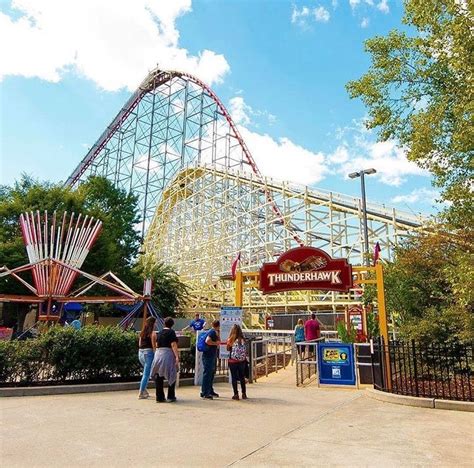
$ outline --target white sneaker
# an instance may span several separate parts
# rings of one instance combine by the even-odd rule
[[[144,393],[145,392],[140,392],[138,398],[141,399],[146,399],[150,396],[149,395]]]
[[[143,390],[145,391],[143,392],[146,397],[148,398],[149,396],[149,392],[147,390]]]

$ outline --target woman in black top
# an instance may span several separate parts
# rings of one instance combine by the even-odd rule
[[[139,395],[139,399],[146,399],[149,395],[147,390],[147,386],[150,376],[154,355],[155,345],[153,345],[153,340],[155,336],[154,330],[156,321],[155,317],[148,317],[145,322],[145,325],[140,334],[139,341],[139,360],[143,367],[143,373],[140,385]]]
[[[168,392],[167,399],[170,403],[176,401],[175,388],[177,377],[177,370],[179,366],[178,339],[175,332],[172,328],[175,322],[170,316],[164,320],[164,328],[151,340],[155,339],[156,350],[152,368],[152,375],[155,376],[156,386],[156,402],[165,402],[164,387],[164,379],[168,380]]]

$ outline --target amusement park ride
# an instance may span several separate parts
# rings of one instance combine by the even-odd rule
[[[200,80],[186,73],[154,69],[144,80],[69,177],[67,184],[75,186],[92,175],[104,176],[118,187],[137,196],[142,219],[143,250],[147,262],[165,261],[174,267],[191,292],[190,310],[217,311],[221,305],[233,303],[235,286],[229,273],[231,264],[236,257],[240,257],[240,272],[257,272],[262,264],[272,262],[286,251],[302,245],[321,249],[334,258],[345,258],[352,265],[364,265],[364,238],[361,199],[271,179],[262,174],[227,110],[214,92]],[[55,320],[54,304],[81,298],[81,302],[134,302],[142,298],[111,273],[98,278],[79,269],[100,230],[100,222],[86,217],[65,214],[61,220],[43,215],[30,213],[23,215],[21,223],[30,263],[12,270],[2,269],[0,276],[11,275],[31,291],[32,297],[1,295],[0,300],[46,302],[42,317],[47,320]],[[241,306],[248,311],[267,313],[320,310],[335,313],[345,307],[360,301],[361,288],[357,286],[347,291],[323,291],[313,290],[285,291],[265,296],[257,287],[245,288]],[[411,231],[423,229],[425,218],[368,202],[366,211],[369,242],[373,245],[378,242],[386,259],[390,259],[394,246]],[[84,294],[97,284],[115,292],[115,297],[89,297]],[[90,283],[75,291],[69,291],[78,275],[88,279]],[[31,270],[34,285],[27,283],[19,274]],[[360,270],[361,278],[370,276],[370,272]]]
[[[164,261],[172,265],[191,289],[190,310],[215,311],[222,305],[234,301],[234,285],[229,274],[231,262],[239,255],[241,272],[258,271],[263,263],[272,262],[289,249],[303,245],[320,248],[334,258],[345,258],[353,265],[364,265],[364,239],[361,199],[270,179],[262,174],[227,110],[214,92],[200,80],[186,73],[154,69],[145,79],[92,147],[66,182],[73,187],[92,175],[105,176],[117,186],[137,196],[143,221],[141,228],[147,262]],[[265,296],[258,288],[247,288],[242,301],[244,310],[265,313],[318,310],[335,311],[360,300],[360,288],[346,292],[328,291],[288,291]],[[369,202],[367,206],[368,235],[371,246],[378,242],[386,259],[390,259],[394,246],[411,231],[421,229],[425,220],[419,216]]]
[[[22,302],[39,304],[39,321],[53,322],[60,319],[64,304],[69,302],[92,303],[124,303],[144,306],[151,314],[155,311],[149,300],[151,291],[143,296],[138,294],[111,272],[98,277],[80,269],[102,229],[102,221],[86,215],[65,212],[59,217],[55,211],[50,217],[47,211],[42,213],[38,212],[21,213],[19,222],[28,257],[29,263],[13,269],[0,267],[0,278],[10,276],[27,288],[31,294],[25,295],[0,294],[0,302]],[[112,295],[85,295],[96,287],[111,291]],[[74,290],[72,288],[79,278],[83,279],[81,286]],[[32,283],[23,277],[26,272],[31,273]]]

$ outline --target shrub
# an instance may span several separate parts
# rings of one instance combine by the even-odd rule
[[[55,326],[51,328],[37,339],[22,341],[0,342],[0,384],[27,385],[44,382],[64,382],[68,380],[83,380],[89,382],[103,382],[115,379],[132,379],[140,376],[141,368],[137,358],[138,350],[138,335],[134,332],[125,332],[115,327],[103,327],[87,326],[79,330],[68,327]]]

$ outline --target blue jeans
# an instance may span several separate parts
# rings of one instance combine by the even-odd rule
[[[146,390],[147,386],[150,376],[152,363],[154,358],[154,353],[152,349],[144,349],[139,351],[139,360],[143,367],[143,375],[140,384],[140,392],[144,392]]]
[[[201,392],[203,396],[212,395],[213,392],[214,394],[213,383],[215,373],[216,363],[216,357],[214,354],[210,355],[204,353],[202,354],[203,370],[203,374]]]

